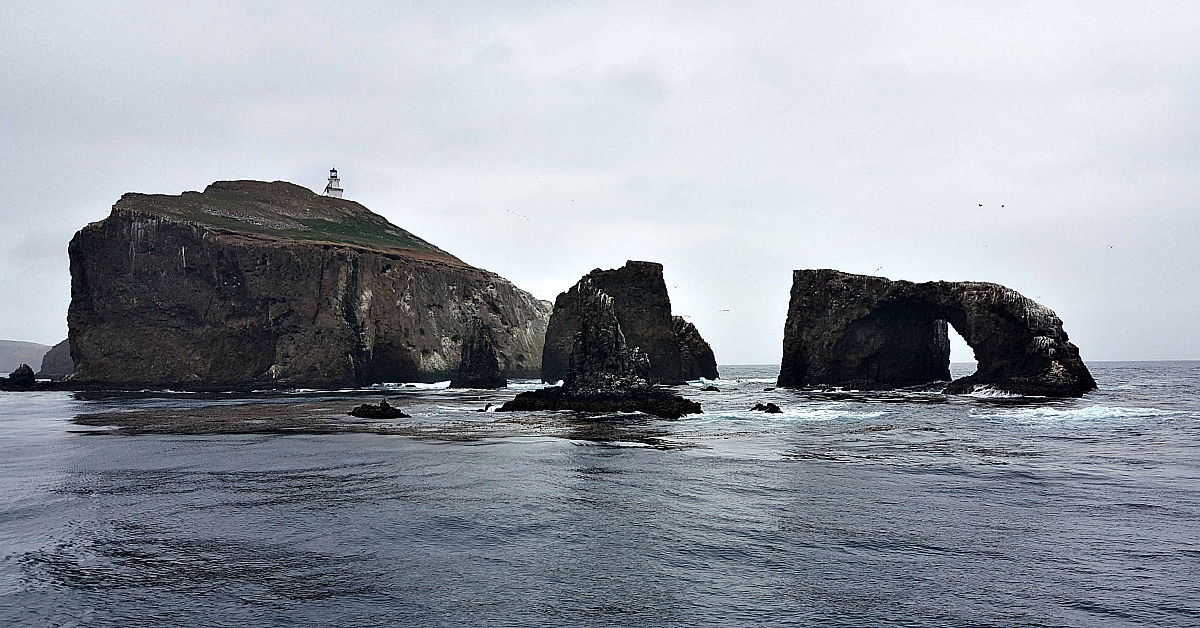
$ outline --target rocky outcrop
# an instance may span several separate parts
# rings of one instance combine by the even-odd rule
[[[36,383],[34,371],[26,364],[22,364],[6,378],[0,379],[0,390],[27,390],[33,388]]]
[[[60,380],[73,374],[74,364],[71,356],[69,340],[64,340],[49,349],[42,358],[40,369],[36,377],[47,379]]]
[[[462,344],[461,357],[457,372],[450,385],[451,388],[502,388],[507,386],[507,381],[500,368],[490,330],[482,320],[475,318]]]
[[[570,304],[576,327],[571,331],[572,347],[567,357],[568,368],[561,386],[522,393],[501,407],[500,411],[565,410],[606,413],[639,411],[665,418],[676,419],[686,414],[700,412],[699,404],[666,390],[655,388],[651,382],[651,361],[645,352],[629,343],[617,316],[616,301],[586,276],[574,287]]]
[[[678,340],[680,351],[682,379],[690,381],[702,378],[709,379],[717,379],[719,375],[714,354],[710,346],[700,335],[694,324],[688,322],[679,316],[674,316],[672,320],[673,330]]]
[[[187,192],[179,196],[125,194],[114,206],[110,216],[79,231],[70,244],[72,295],[68,321],[77,381],[116,387],[158,385],[204,388],[284,386],[337,387],[387,382],[447,380],[456,373],[471,321],[479,318],[490,328],[501,372],[509,377],[536,377],[540,370],[542,344],[549,313],[543,303],[493,273],[470,266],[352,201],[318,195],[305,188],[284,182],[228,181],[211,184],[203,193]]]
[[[976,353],[978,372],[950,383],[946,392],[965,393],[983,386],[1023,395],[1079,396],[1097,386],[1062,327],[1062,321],[1047,308],[1001,285],[978,282],[939,282],[917,283],[825,270],[795,270],[784,337],[783,358],[777,385],[791,387],[827,385],[866,389],[886,389],[950,380],[947,324],[952,325]]]
[[[629,261],[621,268],[610,270],[595,269],[568,291],[558,295],[548,327],[542,361],[542,379],[547,382],[556,382],[565,378],[574,340],[574,331],[579,328],[583,303],[578,289],[585,282],[612,297],[614,311],[628,344],[642,350],[650,360],[649,380],[658,384],[680,384],[688,379],[681,352],[681,339],[676,333],[661,263]],[[692,326],[687,349],[701,351],[696,340],[708,347]],[[715,358],[712,371],[715,379]]]
[[[368,404],[361,404],[348,412],[349,415],[362,418],[375,419],[379,419],[412,418],[399,409],[391,406],[386,400],[381,400],[378,405]]]

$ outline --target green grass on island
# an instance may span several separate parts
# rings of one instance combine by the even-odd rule
[[[161,195],[127,194],[117,203],[117,208],[160,214],[179,220],[236,232],[297,240],[349,244],[372,248],[396,248],[447,253],[353,201],[319,195],[303,187],[283,182],[236,181],[213,183],[203,193],[187,192],[177,196]]]

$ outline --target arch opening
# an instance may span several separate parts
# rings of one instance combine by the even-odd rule
[[[957,379],[974,374],[977,370],[978,363],[974,350],[965,340],[952,325],[947,324],[947,332],[950,348],[950,370],[952,379]]]

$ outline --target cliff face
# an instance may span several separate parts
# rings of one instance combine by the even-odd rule
[[[542,364],[542,379],[549,383],[566,378],[576,330],[580,328],[582,313],[588,310],[587,296],[579,288],[585,284],[611,297],[614,311],[628,345],[642,350],[650,358],[650,382],[662,384],[678,384],[692,378],[690,370],[685,369],[681,352],[681,337],[677,335],[661,264],[641,261],[628,261],[624,267],[612,270],[597,269],[582,278],[574,287],[558,296],[548,326]],[[692,325],[690,332],[694,337],[687,339],[688,348],[697,348],[696,340],[703,341]],[[716,377],[714,359],[712,373]]]
[[[74,366],[70,351],[69,340],[63,340],[52,347],[42,358],[40,370],[37,374],[38,378],[61,379],[73,374]]]
[[[950,379],[948,325],[952,325],[974,350],[978,364],[977,373],[950,383],[947,392],[966,393],[981,385],[1025,395],[1079,396],[1097,386],[1062,327],[1062,322],[1051,310],[1001,285],[978,282],[941,282],[915,283],[827,270],[795,270],[785,333],[779,386],[835,385],[866,389],[900,387]]]
[[[201,193],[189,192],[179,196],[125,194],[114,207],[110,216],[79,231],[70,244],[72,300],[68,314],[69,338],[76,365],[75,380],[115,385],[280,386],[353,386],[389,381],[434,381],[452,378],[472,320],[479,318],[490,329],[501,368],[507,377],[535,377],[539,372],[542,344],[549,313],[545,305],[499,276],[471,266],[396,226],[352,201],[321,196],[292,183],[216,182]]]
[[[673,316],[673,329],[679,341],[683,379],[688,380],[695,380],[700,378],[715,379],[719,378],[715,356],[709,344],[702,338],[694,325],[679,316]]]
[[[587,394],[597,392],[626,391],[650,388],[651,363],[645,352],[628,344],[615,312],[614,299],[586,280],[577,286],[580,307],[578,327],[573,334],[572,350],[568,359],[568,372],[564,379],[563,390],[573,394]]]

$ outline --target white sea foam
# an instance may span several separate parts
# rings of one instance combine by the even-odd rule
[[[769,413],[747,410],[731,412],[727,411],[708,413],[696,416],[703,421],[712,422],[732,421],[741,422],[754,422],[758,423],[771,422],[820,421],[874,419],[886,415],[886,411],[874,411],[870,412],[850,411],[838,405],[817,407],[781,407],[782,413]]]
[[[1019,394],[997,389],[987,385],[983,386],[976,386],[970,394],[969,392],[966,396],[982,398],[1019,398],[1025,396]]]
[[[511,390],[522,391],[535,390],[553,386],[539,380],[529,379],[524,380],[509,380],[507,388]]]
[[[448,389],[450,385],[450,380],[431,383],[411,382],[401,383],[382,383],[370,387],[382,390],[414,390],[427,390]]]
[[[1158,417],[1175,413],[1155,408],[1094,405],[1079,408],[1031,407],[1015,408],[1001,412],[987,412],[973,411],[972,415],[980,418],[1010,420],[1033,423],[1091,422]]]
[[[777,380],[774,378],[746,378],[737,377],[729,379],[721,378],[711,380],[704,378],[687,381],[687,385],[694,387],[717,386],[732,387],[749,383],[758,383],[770,385],[774,385]]]

